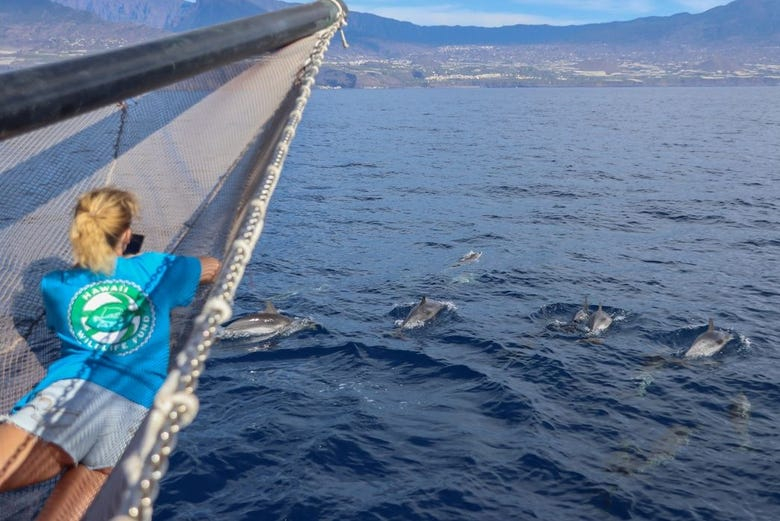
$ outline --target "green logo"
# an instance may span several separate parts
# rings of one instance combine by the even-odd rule
[[[152,302],[139,286],[132,282],[119,280],[110,280],[93,283],[79,290],[72,299],[69,309],[69,316],[71,332],[80,343],[92,349],[124,355],[134,352],[149,340],[154,328],[154,312]]]

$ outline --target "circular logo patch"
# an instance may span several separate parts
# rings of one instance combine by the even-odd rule
[[[92,349],[124,355],[135,351],[148,341],[154,329],[154,313],[151,301],[139,286],[132,282],[119,280],[110,280],[93,283],[79,290],[72,299],[69,310],[69,320],[72,334],[82,344]]]

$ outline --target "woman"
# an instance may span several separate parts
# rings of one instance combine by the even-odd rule
[[[133,194],[113,188],[100,188],[82,195],[77,204],[70,231],[75,261],[74,268],[48,273],[40,282],[48,325],[61,340],[61,357],[50,366],[44,379],[15,405],[10,416],[0,426],[0,492],[48,480],[64,472],[37,519],[80,519],[143,420],[167,374],[171,309],[191,303],[199,283],[214,281],[220,266],[217,260],[210,257],[194,258],[151,252],[135,256],[122,256],[132,237],[131,222],[138,212],[138,204]]]

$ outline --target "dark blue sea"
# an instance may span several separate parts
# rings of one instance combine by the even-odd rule
[[[780,352],[780,88],[596,88],[586,89],[318,90],[313,94],[270,207],[265,230],[238,295],[236,314],[258,311],[270,299],[282,313],[311,321],[312,327],[268,341],[227,340],[213,350],[198,392],[203,406],[195,423],[182,433],[156,503],[155,520],[611,520],[780,520]],[[710,319],[735,338],[713,357],[689,360],[682,356]],[[600,303],[615,322],[597,337],[568,324],[586,297],[593,311]],[[451,305],[423,327],[399,329],[396,325],[423,295]],[[454,266],[469,251],[483,253],[477,261]]]

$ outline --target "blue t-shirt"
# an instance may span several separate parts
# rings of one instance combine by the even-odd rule
[[[201,272],[199,258],[149,252],[134,257],[117,259],[114,275],[108,276],[80,268],[51,272],[43,278],[41,285],[48,326],[54,330],[61,341],[61,357],[50,366],[44,379],[15,405],[14,410],[19,409],[39,391],[55,381],[72,378],[88,380],[148,408],[153,404],[154,397],[167,375],[170,346],[170,311],[175,307],[188,305],[193,299],[198,286]]]

